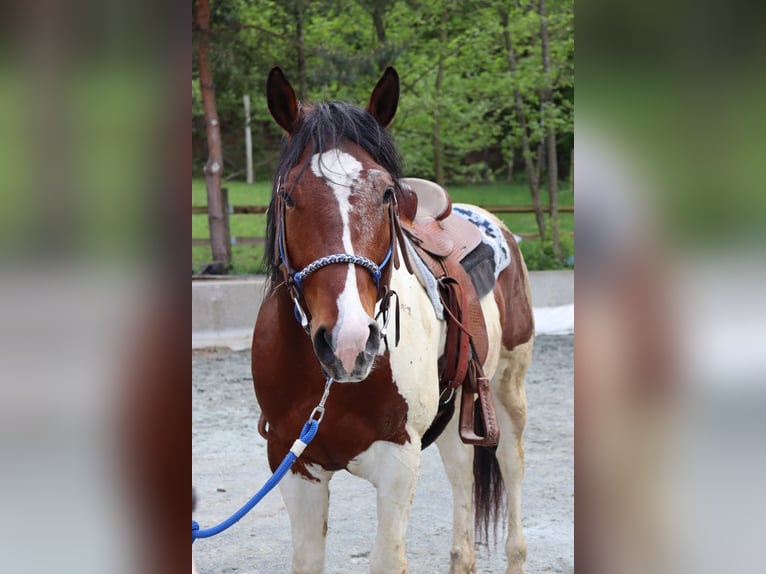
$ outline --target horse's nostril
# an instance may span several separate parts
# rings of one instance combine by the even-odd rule
[[[330,362],[334,356],[334,346],[332,340],[332,333],[324,327],[319,327],[316,332],[314,338],[314,347],[318,358],[325,362]]]
[[[370,335],[369,335],[365,349],[367,353],[372,355],[377,354],[380,343],[380,328],[377,322],[371,322],[369,326]]]

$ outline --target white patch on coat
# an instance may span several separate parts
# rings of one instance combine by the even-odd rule
[[[408,423],[421,437],[430,425],[436,413],[438,401],[438,375],[437,360],[444,343],[445,323],[437,319],[430,301],[416,277],[408,273],[403,264],[392,272],[391,288],[398,293],[400,304],[400,342],[398,346],[393,346],[394,323],[389,325],[390,364],[393,378],[401,395],[408,405]]]
[[[356,270],[354,264],[349,264],[343,290],[337,299],[338,319],[332,334],[336,354],[348,374],[354,370],[357,356],[364,351],[369,335],[370,318],[365,311],[360,298],[356,278]],[[359,179],[362,169],[362,164],[350,154],[336,149],[313,155],[311,161],[312,172],[324,181],[333,192],[337,202],[342,225],[342,233],[341,238],[345,254],[356,254],[351,240],[350,219],[352,209],[350,198],[354,186],[363,184]]]
[[[314,154],[311,159],[311,169],[315,176],[322,178],[332,190],[339,205],[339,211],[343,226],[342,235],[342,241],[345,252],[349,254],[354,253],[350,235],[349,218],[351,210],[350,197],[354,183],[358,180],[362,169],[362,164],[350,154],[337,149],[333,149],[322,153]]]
[[[489,346],[487,357],[483,365],[483,369],[487,378],[492,379],[497,369],[501,350],[502,326],[500,320],[500,312],[494,296],[494,291],[491,291],[480,300],[487,331]]]
[[[351,473],[366,479],[374,485],[377,492],[378,526],[375,545],[370,557],[370,572],[378,573],[406,572],[407,566],[405,551],[405,540],[408,520],[419,473],[420,461],[420,445],[418,441],[408,442],[401,445],[384,441],[376,441],[365,451],[349,462],[347,468]],[[412,435],[415,430],[406,424],[406,431]]]
[[[293,554],[292,563],[293,571],[312,574],[321,574],[324,568],[325,550],[329,502],[329,481],[333,473],[323,469],[320,465],[306,464],[306,470],[319,481],[309,480],[299,474],[288,472],[280,482],[279,487],[290,518],[293,546]]]

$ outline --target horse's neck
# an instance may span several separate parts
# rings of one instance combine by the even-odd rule
[[[420,281],[415,274],[409,272],[403,260],[402,251],[407,249],[407,255],[414,266],[413,257],[417,257],[414,251],[411,247],[400,245],[397,241],[396,248],[399,253],[399,259],[401,263],[398,268],[394,268],[391,280],[391,288],[396,291],[400,298],[404,297],[407,300],[416,299],[416,294],[421,293],[425,295],[424,289]],[[410,242],[405,237],[405,241]]]
[[[436,310],[423,285],[416,275],[409,272],[403,263],[399,268],[393,270],[391,281],[391,287],[398,295],[400,310],[400,329],[402,333],[402,344],[400,348],[407,343],[408,336],[405,336],[405,331],[412,331],[410,344],[418,345],[416,334],[429,324],[435,325],[434,332],[438,330],[438,325],[443,323],[439,318]],[[410,251],[410,258],[417,257],[414,252]]]

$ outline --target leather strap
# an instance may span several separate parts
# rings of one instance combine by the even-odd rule
[[[445,346],[445,366],[441,377],[443,386],[448,386],[454,389],[460,386],[465,381],[468,370],[469,359],[471,355],[470,342],[470,335],[462,323],[462,314],[466,306],[465,290],[451,277],[443,277],[440,282],[440,292],[445,311],[448,315],[447,324],[448,322]]]
[[[413,274],[413,268],[409,258],[406,246],[406,240],[401,226],[399,205],[395,195],[391,202],[390,212],[389,214],[391,225],[391,232],[392,242],[395,235],[398,246],[394,245],[393,253],[395,269],[399,269],[400,255],[403,260],[408,273]]]

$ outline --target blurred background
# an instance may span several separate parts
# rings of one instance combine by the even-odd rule
[[[0,549],[4,570],[11,572],[171,572],[171,541],[188,543],[189,482],[188,471],[188,268],[184,262],[184,284],[172,280],[180,270],[178,245],[188,246],[188,196],[191,147],[186,126],[191,107],[186,83],[191,65],[189,7],[145,2],[37,0],[4,4],[0,25],[0,289],[0,490]],[[184,533],[169,525],[183,511]]]
[[[199,117],[200,95],[188,92],[196,4],[31,1],[5,6],[0,25],[0,231],[2,235],[0,389],[0,540],[5,570],[19,572],[167,572],[188,560],[188,445],[188,192],[199,187],[205,158],[199,119],[189,135],[188,116]],[[763,142],[765,93],[762,4],[707,2],[641,2],[583,0],[576,6],[579,82],[574,141],[565,144],[567,129],[556,124],[557,181],[566,182],[570,166],[566,150],[575,149],[573,198],[577,209],[576,334],[576,562],[585,572],[750,572],[764,569],[758,552],[764,509],[765,352]],[[379,47],[373,3],[305,3],[306,86],[311,98],[364,99],[384,63],[398,66],[406,89],[423,97],[403,106],[395,125],[414,174],[438,177],[434,156],[433,119],[441,112],[442,131],[444,182],[450,186],[481,181],[507,182],[511,140],[520,136],[514,89],[526,90],[496,56],[507,49],[494,2],[459,3],[444,21],[438,5],[400,2],[385,13],[385,41]],[[279,4],[212,2],[211,31],[219,26],[232,50],[209,49],[213,58],[230,58],[245,86],[231,90],[230,117],[224,117],[227,78],[219,78],[221,123],[243,126],[239,108],[243,92],[251,93],[253,141],[265,163],[255,166],[255,182],[265,181],[278,137],[262,111],[258,86],[269,66],[281,63],[296,87],[302,82],[293,42],[277,42],[255,25],[295,39],[293,13]],[[542,68],[540,53],[523,44],[524,14],[539,13],[539,3],[506,3],[509,31],[519,38],[518,71],[526,60]],[[416,29],[431,43],[422,53],[396,52]],[[367,64],[348,59],[344,46],[363,41],[372,57]],[[512,178],[528,187],[524,154],[514,147]],[[225,177],[242,171],[242,160],[230,152]],[[487,113],[499,132],[474,129]],[[320,43],[318,33],[337,14],[336,27]],[[573,87],[573,68],[566,56],[562,76]],[[441,96],[436,81],[441,53],[445,56]],[[480,91],[465,78],[481,68]],[[459,104],[446,87],[448,83],[472,105]],[[318,49],[339,58],[317,65]],[[565,4],[547,2],[552,19]]]
[[[711,2],[606,2],[586,0],[577,4],[579,90],[577,99],[575,188],[577,213],[576,330],[576,563],[585,572],[746,572],[763,570],[757,542],[764,530],[759,518],[766,509],[762,488],[766,474],[763,450],[766,399],[765,310],[763,294],[766,199],[763,188],[764,75],[763,6],[754,4]]]

